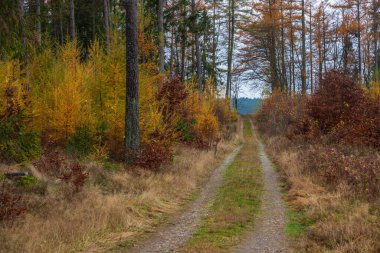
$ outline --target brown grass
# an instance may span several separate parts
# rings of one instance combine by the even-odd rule
[[[101,164],[93,162],[89,164],[90,178],[83,190],[70,200],[64,197],[64,187],[58,182],[49,182],[47,195],[28,194],[30,204],[28,213],[10,226],[0,225],[0,252],[97,252],[107,251],[117,244],[137,237],[146,231],[150,231],[162,221],[164,217],[179,211],[194,193],[216,165],[217,161],[232,149],[234,145],[230,143],[220,143],[217,158],[212,151],[202,151],[187,147],[178,147],[173,164],[167,166],[160,172],[156,173],[147,171],[129,172],[119,168],[115,171],[106,171]]]
[[[380,200],[378,196],[369,200],[360,195],[352,191],[352,185],[348,185],[342,182],[331,185],[327,185],[315,167],[311,168],[309,161],[312,159],[306,155],[309,147],[307,145],[291,143],[287,138],[281,137],[269,137],[266,139],[267,145],[267,150],[276,162],[287,185],[287,199],[289,204],[292,209],[297,211],[307,227],[304,233],[294,239],[293,246],[295,252],[364,252],[368,253],[373,252],[380,252],[380,244],[379,240],[380,236]],[[318,163],[312,165],[318,167]]]

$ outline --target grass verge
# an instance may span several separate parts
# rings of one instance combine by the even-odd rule
[[[213,151],[204,151],[189,147],[181,146],[177,148],[176,154],[178,159],[157,173],[142,170],[138,173],[125,170],[120,166],[113,164],[104,164],[100,162],[89,161],[88,166],[89,177],[82,191],[70,199],[64,198],[65,188],[61,183],[50,179],[47,183],[45,194],[28,193],[28,212],[17,220],[10,226],[0,225],[0,252],[58,252],[108,252],[116,248],[126,248],[129,243],[139,239],[144,234],[154,231],[158,225],[167,222],[167,218],[181,211],[191,199],[195,199],[200,186],[219,162],[236,146],[231,143],[220,143],[217,156],[215,156]],[[4,170],[0,165],[0,174]]]
[[[251,229],[255,215],[258,211],[260,206],[260,196],[262,192],[260,161],[255,151],[257,150],[257,144],[252,136],[253,135],[251,125],[248,119],[244,119],[243,129],[245,140],[243,147],[233,163],[228,168],[224,176],[224,184],[219,190],[216,198],[211,206],[209,215],[203,221],[201,226],[194,235],[192,239],[181,249],[181,252],[195,252],[199,253],[204,252],[229,252],[229,249],[240,242],[246,231]]]
[[[289,206],[288,217],[288,223],[285,230],[288,236],[292,239],[290,252],[357,252],[370,253],[380,252],[380,243],[378,239],[380,234],[380,203],[378,197],[370,201],[354,193],[348,185],[336,182],[330,185],[323,182],[319,173],[323,172],[322,164],[330,161],[324,161],[318,160],[313,164],[314,157],[310,155],[311,150],[316,150],[318,144],[306,145],[298,142],[292,143],[287,138],[279,136],[264,136],[268,153],[276,164],[285,182],[286,199]]]

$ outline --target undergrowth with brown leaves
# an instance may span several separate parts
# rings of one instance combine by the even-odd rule
[[[267,144],[267,150],[277,164],[287,184],[287,199],[291,209],[296,212],[290,216],[287,229],[294,238],[294,252],[380,252],[380,246],[380,180],[380,108],[379,98],[370,95],[349,78],[338,72],[334,71],[325,75],[320,87],[314,95],[289,97],[285,94],[277,93],[264,101],[263,107],[256,116],[256,122]]]

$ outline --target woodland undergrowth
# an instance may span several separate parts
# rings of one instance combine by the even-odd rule
[[[380,222],[380,105],[379,96],[361,87],[350,78],[337,71],[332,71],[325,75],[318,90],[312,96],[289,96],[279,92],[264,101],[262,109],[256,115],[256,122],[267,144],[267,150],[276,162],[287,185],[287,199],[291,209],[295,210],[298,215],[291,215],[288,230],[294,232],[294,251],[301,252],[379,252]]]

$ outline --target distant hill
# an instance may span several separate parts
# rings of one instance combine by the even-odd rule
[[[238,101],[238,110],[239,114],[244,115],[248,114],[252,114],[256,112],[261,106],[262,99],[256,98],[239,98]]]

